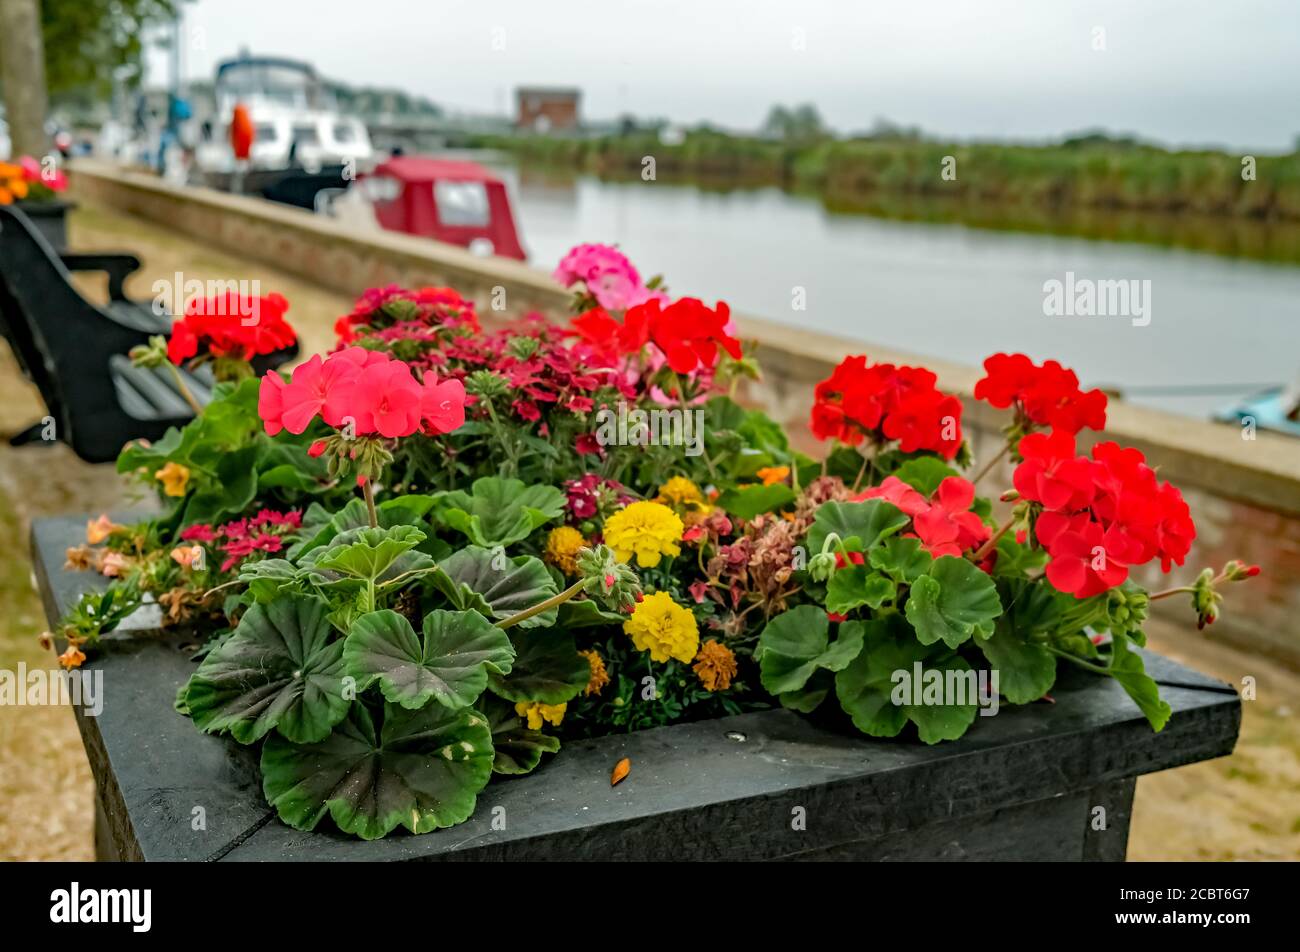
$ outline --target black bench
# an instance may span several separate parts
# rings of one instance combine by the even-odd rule
[[[168,369],[134,367],[126,355],[135,346],[147,343],[151,336],[170,334],[171,316],[157,314],[150,304],[131,300],[124,292],[124,280],[141,265],[131,254],[58,254],[18,208],[0,205],[0,326],[25,375],[37,386],[50,415],[9,440],[12,446],[48,439],[51,423],[54,438],[69,444],[77,455],[88,462],[112,462],[127,441],[140,438],[158,440],[170,426],[182,426],[194,416]],[[72,271],[96,271],[108,274],[109,303],[102,308],[87,301],[70,280]],[[211,398],[212,378],[205,368],[194,374],[179,370],[189,390],[202,405]],[[299,349],[295,345],[255,362],[260,371],[293,358]]]
[[[420,836],[397,834],[369,843],[339,834],[326,819],[310,834],[282,824],[262,795],[256,752],[223,737],[202,734],[172,707],[175,691],[195,669],[184,637],[153,631],[145,608],[134,632],[113,633],[84,670],[104,672],[103,710],[95,718],[74,707],[97,787],[97,855],[104,860],[342,860],[769,859],[1124,860],[1135,780],[1143,774],[1230,754],[1238,734],[1242,706],[1233,688],[1147,651],[1142,656],[1174,713],[1164,731],[1156,734],[1116,682],[1065,669],[1052,693],[1055,702],[1009,708],[978,722],[961,741],[930,747],[916,741],[882,741],[828,731],[789,711],[779,709],[573,742],[527,777],[493,779],[465,824]],[[36,521],[33,528],[34,567],[48,617],[55,622],[85,590],[105,583],[95,575],[63,571],[64,549],[84,539],[85,516]],[[633,761],[629,778],[611,789],[609,772],[623,756]]]

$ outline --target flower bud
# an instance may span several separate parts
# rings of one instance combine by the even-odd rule
[[[813,556],[808,561],[807,570],[811,578],[817,582],[826,582],[834,572],[836,567],[836,558],[834,553],[824,551]]]
[[[611,549],[603,543],[594,547],[584,548],[579,551],[575,560],[583,589],[587,594],[604,602],[607,607],[614,610],[627,610],[634,605],[641,594],[641,588],[638,576],[630,566],[619,562]]]

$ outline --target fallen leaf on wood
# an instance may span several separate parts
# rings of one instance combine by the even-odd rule
[[[614,767],[611,777],[611,786],[617,785],[621,781],[626,778],[630,771],[631,763],[630,758],[623,758]]]

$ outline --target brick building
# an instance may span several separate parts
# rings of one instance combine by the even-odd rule
[[[578,111],[581,91],[571,88],[539,87],[521,87],[516,90],[517,111],[516,124],[517,128],[541,133],[576,130],[579,124]]]

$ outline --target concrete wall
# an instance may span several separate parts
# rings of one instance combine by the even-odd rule
[[[95,203],[168,225],[181,233],[238,255],[273,259],[279,268],[350,296],[377,284],[450,285],[479,302],[482,315],[491,318],[494,294],[503,319],[535,310],[561,313],[570,297],[541,270],[508,259],[476,257],[461,249],[425,239],[378,231],[363,232],[297,209],[206,190],[171,186],[153,177],[82,159],[73,165],[75,194]],[[1265,433],[1245,440],[1239,427],[1186,418],[1112,401],[1105,437],[1142,450],[1163,476],[1183,488],[1197,521],[1199,537],[1186,569],[1174,575],[1175,582],[1191,579],[1199,567],[1237,557],[1264,565],[1265,575],[1236,589],[1213,636],[1241,641],[1300,667],[1300,441]],[[742,337],[755,342],[765,377],[742,394],[791,428],[802,447],[815,448],[805,426],[814,384],[847,354],[865,352],[875,360],[924,365],[936,372],[943,387],[964,397],[965,421],[978,461],[998,452],[1006,415],[970,398],[982,370],[845,340],[746,315],[737,315]],[[980,485],[986,494],[1011,485],[1007,467]],[[1160,610],[1186,612],[1182,598],[1161,601]]]

